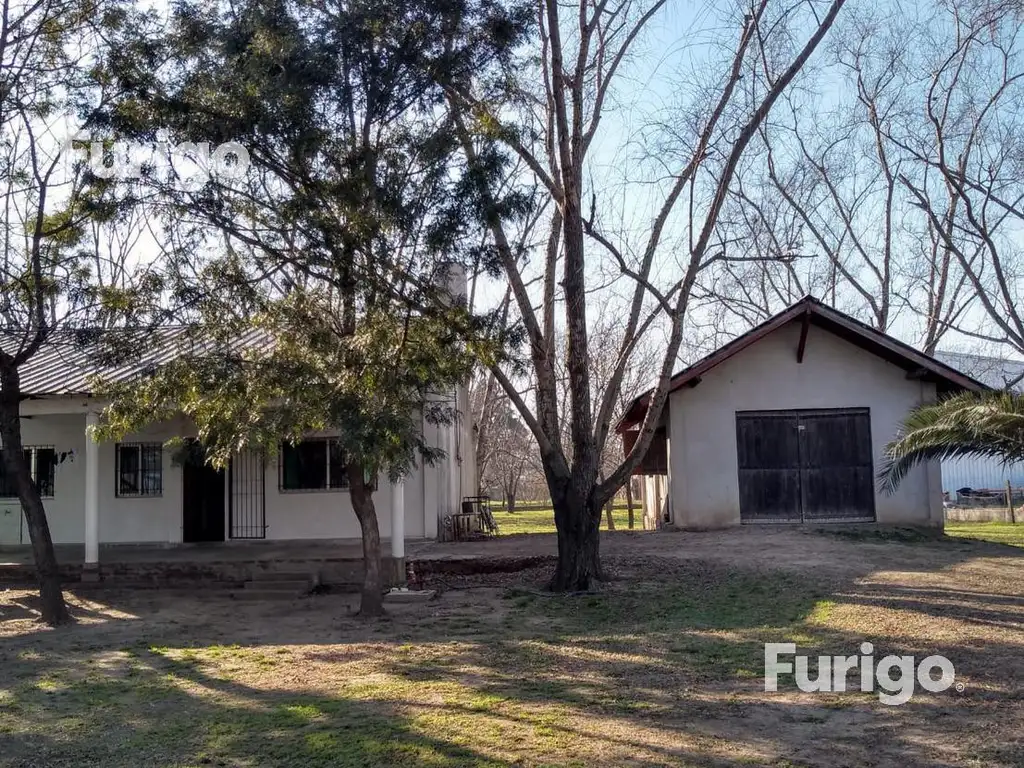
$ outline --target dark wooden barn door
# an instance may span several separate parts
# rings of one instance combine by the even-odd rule
[[[737,438],[741,521],[746,522],[788,522],[865,521],[874,519],[874,477],[872,460],[869,411],[865,409],[753,412],[737,413]]]
[[[799,419],[794,412],[765,412],[754,414],[737,414],[737,437],[741,517],[742,521],[799,522],[801,517]]]
[[[874,486],[869,415],[867,411],[844,411],[840,412],[809,412],[801,416],[800,424],[801,444],[801,486],[803,515],[806,521],[836,521],[874,519]]]

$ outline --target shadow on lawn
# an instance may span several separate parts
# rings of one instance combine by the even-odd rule
[[[628,589],[572,599],[541,597],[525,592],[511,598],[521,611],[506,621],[508,636],[494,643],[470,646],[453,656],[428,660],[400,660],[389,665],[394,673],[420,682],[457,681],[471,674],[476,692],[496,699],[545,706],[558,705],[599,718],[618,718],[678,735],[679,742],[704,744],[707,749],[619,740],[624,744],[679,760],[698,759],[700,765],[746,765],[751,757],[728,760],[729,745],[758,744],[783,765],[904,765],[943,766],[981,760],[984,765],[1023,765],[1024,751],[1014,730],[1018,715],[1024,713],[1024,698],[1014,682],[1024,678],[1024,657],[1019,644],[920,638],[910,642],[865,627],[865,634],[842,633],[814,620],[816,613],[842,603],[880,607],[1024,631],[1024,603],[1020,598],[959,590],[896,588],[886,585],[852,587],[850,581],[738,569],[691,561],[682,565],[662,564],[657,582],[631,581]],[[968,689],[931,695],[921,692],[904,707],[886,708],[871,693],[827,693],[797,697],[793,676],[782,677],[783,695],[766,695],[761,689],[764,643],[796,641],[800,653],[810,655],[813,678],[818,655],[855,655],[865,639],[874,642],[876,658],[895,653],[923,657],[938,653],[952,660]]]
[[[937,639],[918,649],[866,627],[863,637],[840,632],[817,620],[834,604],[887,608],[1002,628],[1022,626],[1020,598],[959,590],[854,583],[876,567],[865,564],[862,573],[791,572],[700,561],[634,560],[619,563],[608,559],[621,577],[603,594],[564,598],[511,588],[497,606],[470,602],[456,611],[444,600],[418,615],[375,624],[326,622],[317,612],[337,603],[309,600],[308,611],[276,614],[266,606],[259,626],[244,628],[262,616],[250,605],[237,604],[240,627],[233,641],[254,646],[327,645],[296,656],[288,675],[308,664],[363,660],[408,686],[358,699],[252,687],[209,673],[200,658],[169,658],[154,646],[192,647],[201,653],[227,640],[224,631],[195,621],[138,631],[131,663],[68,681],[48,677],[56,658],[40,643],[39,656],[20,656],[21,682],[0,709],[44,728],[23,736],[4,734],[0,765],[256,764],[261,766],[380,765],[501,766],[515,764],[487,757],[487,749],[530,734],[551,744],[535,762],[620,765],[625,753],[633,765],[962,765],[970,758],[990,766],[1024,764],[1014,725],[1023,705],[1014,681],[1024,678],[1021,645]],[[780,695],[762,692],[763,643],[793,641],[807,654],[854,654],[863,640],[875,642],[877,657],[889,653],[942,654],[953,660],[968,689],[915,698],[904,707],[886,708],[870,693],[797,695],[791,678],[783,678]],[[104,645],[102,624],[62,630],[88,653]],[[927,567],[949,567],[978,554],[971,546],[940,549]],[[603,761],[580,747],[599,742],[613,758]],[[138,596],[128,596],[121,608],[144,615]],[[892,561],[908,571],[904,548],[895,544]],[[38,645],[27,637],[10,646],[31,652]],[[208,605],[231,611],[232,604],[212,599]],[[102,665],[102,652],[88,657]]]
[[[366,766],[426,765],[499,767],[509,764],[489,758],[445,735],[429,736],[413,728],[394,703],[314,695],[302,691],[254,689],[243,684],[207,674],[196,661],[169,660],[154,652],[144,653],[123,671],[123,676],[87,675],[69,683],[53,679],[40,659],[36,684],[0,702],[0,714],[23,718],[42,728],[23,734],[4,732],[0,766],[63,765],[141,766],[146,765],[236,765],[359,768]],[[196,690],[217,692],[218,696],[196,695]]]

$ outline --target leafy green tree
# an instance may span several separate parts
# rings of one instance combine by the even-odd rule
[[[97,438],[116,439],[147,424],[183,413],[194,423],[207,462],[225,467],[235,452],[246,446],[260,446],[273,456],[281,441],[298,441],[309,431],[336,430],[344,453],[351,502],[361,528],[365,571],[361,607],[363,615],[378,615],[383,611],[380,539],[373,492],[379,474],[396,481],[422,462],[432,463],[444,454],[424,440],[422,421],[436,425],[451,424],[456,415],[450,402],[437,396],[467,380],[474,361],[441,320],[408,314],[397,305],[361,314],[355,327],[343,332],[346,310],[326,291],[301,289],[281,298],[265,298],[248,318],[225,322],[222,316],[195,328],[190,351],[142,380],[109,387],[112,405],[105,410]],[[213,302],[205,308],[217,313]]]
[[[968,456],[999,458],[1007,463],[1024,461],[1024,396],[1008,391],[995,391],[982,393],[963,393],[914,409],[903,422],[896,438],[887,445],[885,465],[880,473],[881,484],[889,492],[893,492],[911,468],[923,462]]]
[[[140,31],[135,55],[121,59],[119,76],[133,91],[109,110],[106,123],[119,135],[165,143],[169,162],[146,170],[146,208],[164,218],[167,289],[162,294],[181,322],[197,326],[206,337],[222,339],[225,353],[236,334],[257,327],[271,336],[274,350],[262,356],[222,354],[170,366],[136,393],[121,391],[104,430],[114,435],[160,408],[181,408],[195,420],[212,461],[226,461],[229,446],[244,442],[271,445],[325,425],[340,430],[349,459],[352,499],[362,526],[367,565],[364,612],[379,611],[379,541],[370,488],[357,478],[380,471],[402,475],[417,454],[426,461],[436,457],[414,428],[420,411],[429,419],[452,418],[428,393],[441,391],[468,374],[465,340],[482,336],[489,319],[475,320],[438,285],[449,263],[480,261],[480,225],[456,158],[457,140],[439,105],[443,100],[434,70],[468,74],[501,59],[521,36],[520,23],[500,5],[472,0],[398,0],[394,3],[251,0],[230,3],[201,1],[178,3],[163,27]],[[184,140],[234,147],[233,159],[211,167],[194,148],[190,163],[170,147]],[[515,196],[504,202],[511,216],[523,198]],[[194,387],[183,391],[173,380],[179,374]]]
[[[444,304],[431,279],[441,263],[481,261],[481,225],[468,190],[483,177],[499,178],[503,159],[495,153],[469,175],[460,165],[456,132],[440,107],[444,96],[434,76],[438,70],[459,78],[503,60],[522,37],[524,25],[500,5],[476,0],[418,0],[335,2],[256,0],[229,2],[179,2],[165,27],[139,33],[152,44],[135,46],[140,55],[120,61],[122,81],[132,86],[132,94],[110,108],[107,124],[119,135],[162,143],[170,161],[149,170],[144,181],[157,195],[146,198],[149,209],[165,216],[167,269],[177,280],[178,306],[188,308],[211,256],[229,253],[253,281],[274,280],[281,291],[308,281],[330,286],[354,313],[361,292],[400,297],[412,306]],[[201,150],[175,151],[180,142],[206,143],[226,152],[207,164]],[[498,201],[504,216],[522,212],[530,201],[519,193]]]

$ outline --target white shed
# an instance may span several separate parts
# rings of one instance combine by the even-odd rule
[[[672,378],[668,404],[657,427],[655,444],[640,469],[646,475],[664,472],[667,488],[662,509],[644,511],[679,527],[701,529],[749,523],[805,523],[860,522],[941,526],[943,521],[941,472],[935,461],[913,469],[892,496],[879,490],[877,478],[885,447],[910,409],[948,392],[985,389],[984,384],[808,296]],[[650,391],[635,400],[618,424],[628,448],[633,443],[647,410]]]

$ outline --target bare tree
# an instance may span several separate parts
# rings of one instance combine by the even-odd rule
[[[930,324],[925,346],[933,349],[940,333],[949,328],[984,341],[1008,344],[1024,352],[1024,313],[1020,312],[1022,255],[1018,232],[1024,217],[1024,163],[1020,136],[1024,135],[1024,42],[1021,38],[1022,10],[1019,3],[965,2],[942,8],[941,24],[935,24],[929,42],[929,65],[912,119],[890,136],[916,164],[914,171],[901,173],[898,181],[923,218],[922,228],[928,232],[934,267],[927,284]],[[954,298],[961,285],[965,285],[984,310],[980,319]]]
[[[512,93],[494,95],[492,79],[445,82],[449,106],[470,166],[486,164],[488,143],[496,139],[529,168],[529,183],[538,182],[554,202],[549,221],[547,246],[530,265],[520,262],[496,203],[482,184],[479,191],[497,253],[522,321],[533,388],[531,399],[522,396],[516,377],[496,362],[491,369],[536,439],[555,511],[559,559],[550,587],[557,590],[588,589],[600,573],[598,528],[602,506],[628,478],[650,445],[667,396],[695,281],[703,269],[730,257],[729,244],[717,238],[719,220],[741,159],[771,110],[827,34],[845,2],[802,2],[784,8],[757,1],[730,17],[728,54],[716,58],[717,47],[704,50],[709,60],[688,79],[701,81],[686,105],[673,110],[655,127],[661,141],[638,167],[646,176],[627,179],[634,194],[648,196],[650,214],[632,222],[616,218],[604,190],[591,182],[599,130],[616,100],[622,98],[632,55],[666,0],[581,0],[571,7],[555,0],[540,0],[535,8],[541,56],[510,73]],[[625,376],[638,343],[656,322],[665,328],[666,344],[650,406],[633,451],[601,481],[598,474]],[[601,287],[624,282],[628,285],[618,296],[624,321],[613,368],[600,400],[594,403],[588,307]],[[559,398],[556,361],[563,355],[569,378],[568,398]],[[567,415],[570,442],[561,440],[560,413]],[[567,341],[563,351],[555,342],[562,331]],[[610,301],[615,292],[606,290],[601,301]]]
[[[521,484],[527,472],[536,462],[537,453],[535,440],[503,393],[499,393],[494,407],[491,411],[489,428],[490,440],[489,455],[481,482],[485,487],[499,491],[509,513],[515,513]]]
[[[617,345],[623,334],[625,320],[606,309],[599,308],[590,335],[590,365],[591,381],[594,391],[593,402],[600,404],[615,373],[618,359]],[[631,402],[654,383],[658,375],[662,353],[653,342],[652,337],[648,336],[639,340],[632,354],[629,366],[623,372],[616,399],[615,413],[624,413]],[[625,459],[622,441],[611,439],[605,443],[598,478],[603,479],[612,475]],[[631,475],[615,490],[605,503],[607,530],[614,530],[613,506],[616,495],[625,487],[630,529],[634,527],[634,514]]]
[[[917,16],[902,8],[861,8],[844,14],[825,60],[812,79],[819,87],[787,92],[778,119],[762,124],[754,151],[748,157],[749,169],[734,186],[723,224],[751,257],[748,261],[727,263],[698,283],[702,301],[715,303],[705,324],[728,335],[757,323],[809,292],[887,332],[898,315],[904,317],[900,331],[916,333],[921,347],[931,354],[948,332],[960,329],[971,319],[976,291],[969,274],[983,267],[983,241],[970,237],[962,197],[955,185],[945,184],[932,155],[947,136],[969,135],[985,110],[972,107],[945,72],[965,55],[949,55],[963,46],[964,7],[921,7]],[[986,69],[974,64],[969,79],[994,93],[1013,76],[1002,65]],[[983,15],[976,5],[973,24],[992,21],[991,8]],[[957,161],[972,163],[969,152]],[[979,143],[975,152],[988,151]]]

